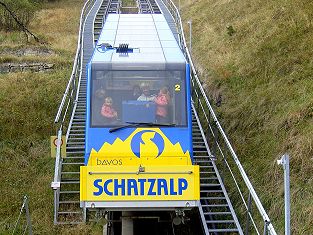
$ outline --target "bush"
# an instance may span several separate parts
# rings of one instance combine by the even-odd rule
[[[39,8],[39,4],[38,1],[34,0],[1,0],[0,2],[3,3],[8,7],[10,11],[14,13],[16,17],[23,25],[27,26],[30,22],[34,15],[35,11]],[[21,29],[20,25],[16,22],[10,13],[7,9],[1,5],[0,8],[0,29],[8,31],[15,30],[19,30]]]

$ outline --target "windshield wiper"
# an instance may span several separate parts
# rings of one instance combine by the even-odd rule
[[[128,124],[126,124],[112,128],[109,131],[109,133],[111,133],[119,130],[122,129],[130,127],[144,126],[155,127],[173,127],[177,125],[173,123],[172,124],[168,123],[170,124],[163,124],[148,122],[125,122]]]

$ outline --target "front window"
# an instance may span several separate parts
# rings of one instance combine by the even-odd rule
[[[116,126],[128,123],[143,123],[172,124],[179,126],[186,126],[186,98],[185,71],[106,71],[92,70],[91,101],[91,126],[94,127]]]

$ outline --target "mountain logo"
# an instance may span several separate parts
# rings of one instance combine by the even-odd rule
[[[131,141],[131,147],[132,151],[138,158],[147,157],[152,157],[156,158],[160,156],[163,153],[165,145],[163,137],[157,132],[152,130],[142,130],[144,131],[137,132],[133,137]]]
[[[115,139],[113,143],[104,142],[101,148],[97,150],[92,148],[88,160],[88,166],[98,166],[100,162],[112,165],[115,163],[119,163],[114,166],[127,166],[150,165],[192,165],[190,154],[188,150],[183,150],[180,141],[173,144],[168,136],[167,136],[158,128],[149,129],[145,128],[137,128],[127,137],[122,139],[118,137]]]

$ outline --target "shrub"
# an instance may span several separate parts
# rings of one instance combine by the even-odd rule
[[[10,11],[14,13],[16,17],[23,25],[27,26],[30,22],[34,15],[35,11],[39,8],[39,4],[38,1],[32,0],[1,0],[0,3],[1,3],[5,4]],[[20,26],[12,16],[10,12],[2,5],[0,5],[0,29],[8,31],[15,30],[20,30],[21,28]]]

